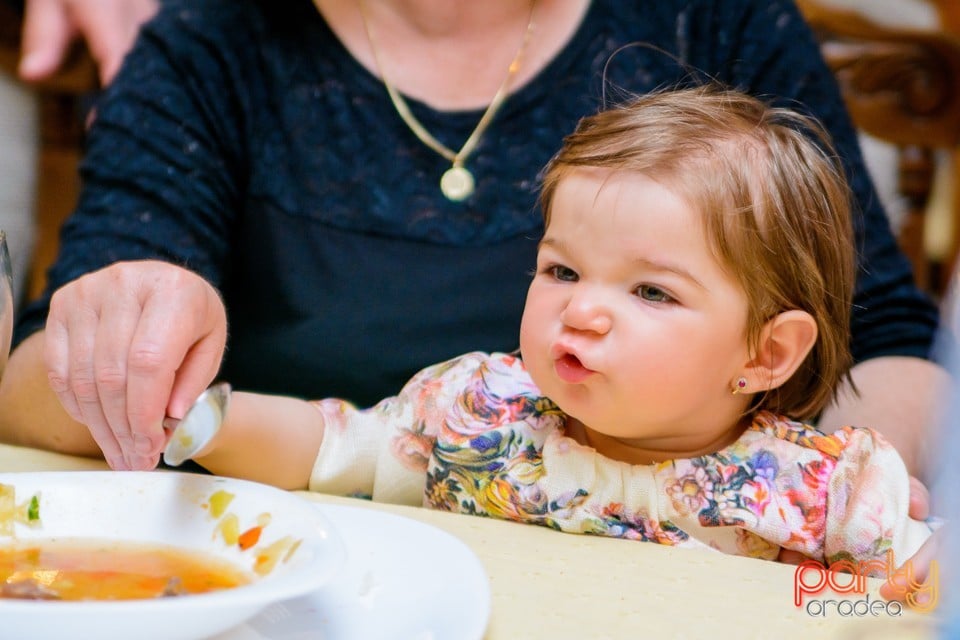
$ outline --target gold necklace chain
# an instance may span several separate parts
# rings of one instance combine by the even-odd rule
[[[373,32],[366,11],[365,2],[360,0],[359,5],[362,20],[376,67],[393,106],[403,121],[421,142],[451,162],[451,168],[445,171],[440,180],[440,188],[445,197],[453,201],[461,201],[467,198],[473,193],[475,186],[474,177],[464,165],[467,158],[475,149],[483,134],[506,99],[513,79],[519,70],[521,62],[535,27],[534,18],[535,0],[531,5],[530,15],[521,45],[509,66],[507,74],[480,120],[459,151],[455,152],[435,138],[416,118],[411,111],[406,101],[388,80],[381,64]]]

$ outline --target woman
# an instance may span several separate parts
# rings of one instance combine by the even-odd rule
[[[312,396],[341,396],[362,404],[395,392],[416,369],[466,351],[513,349],[526,283],[542,228],[536,202],[537,172],[580,118],[622,95],[696,80],[698,73],[814,113],[832,131],[862,212],[857,231],[861,254],[853,328],[854,376],[862,395],[828,409],[820,426],[830,429],[846,423],[872,424],[892,440],[916,474],[925,420],[941,370],[925,359],[938,321],[934,307],[916,288],[871,186],[834,81],[797,9],[788,0],[660,0],[652,2],[541,0],[533,4],[504,0],[335,1],[171,0],[148,25],[98,106],[83,171],[85,185],[77,213],[64,228],[61,254],[50,274],[50,290],[23,315],[0,395],[4,439],[78,454],[104,455],[114,468],[152,468],[163,442],[162,420],[181,417],[192,399],[218,374],[242,389]]]

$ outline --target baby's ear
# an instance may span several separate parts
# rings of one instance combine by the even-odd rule
[[[814,345],[818,335],[818,328],[815,320],[807,311],[791,310],[779,314],[768,321],[761,332],[757,353],[745,368],[748,379],[751,392],[776,389],[786,382],[800,366]]]

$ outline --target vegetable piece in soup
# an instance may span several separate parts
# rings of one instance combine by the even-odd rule
[[[131,600],[194,594],[236,587],[251,582],[251,575],[229,562],[183,549],[155,544],[79,539],[74,540],[59,539],[24,543],[14,546],[0,547],[0,597],[7,598],[62,600]]]
[[[0,483],[0,536],[8,536],[13,535],[15,523],[20,523],[35,527],[39,522],[40,517],[39,510],[39,496],[35,494],[27,501],[17,504],[15,497],[15,487]]]

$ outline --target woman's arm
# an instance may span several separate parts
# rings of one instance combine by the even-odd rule
[[[859,394],[859,398],[846,386],[842,389],[834,403],[824,411],[818,425],[823,431],[831,432],[843,426],[867,426],[883,434],[894,446],[903,458],[910,474],[925,481],[929,479],[927,466],[932,428],[949,379],[947,371],[931,361],[910,357],[887,356],[875,358],[861,362],[853,368],[852,373]]]
[[[741,26],[725,48],[720,42],[718,55],[731,67],[732,80],[759,95],[776,96],[776,100],[788,107],[804,109],[821,121],[830,133],[842,162],[853,194],[858,270],[851,324],[851,347],[857,364],[852,372],[860,397],[846,389],[822,417],[819,426],[829,431],[845,425],[869,427],[881,432],[898,448],[911,474],[923,476],[923,452],[928,436],[927,428],[938,397],[938,385],[945,375],[941,368],[928,360],[938,323],[937,307],[914,281],[910,264],[899,248],[859,148],[856,131],[847,112],[835,76],[823,60],[818,42],[791,0],[762,2],[732,0],[726,7],[738,7],[744,13],[730,23]]]
[[[216,291],[228,269],[236,218],[242,210],[240,194],[241,119],[235,96],[243,85],[230,83],[218,65],[220,51],[201,32],[199,10],[185,17],[171,1],[138,41],[116,79],[98,101],[81,170],[84,186],[76,210],[61,230],[59,255],[48,273],[48,289],[22,311],[17,320],[15,344],[42,330],[46,338],[10,362],[4,387],[4,404],[30,402],[35,408],[0,417],[0,438],[71,453],[97,453],[72,420],[87,424],[113,468],[145,468],[154,466],[163,443],[160,423],[165,414],[177,416],[214,376],[220,363],[225,322]],[[207,349],[195,380],[177,390],[174,380],[181,377],[185,353],[193,353],[201,317],[217,326],[219,353]],[[180,276],[157,276],[162,262],[171,274],[183,264],[208,283],[203,294],[186,303]],[[112,270],[126,286],[113,288],[103,275],[119,262],[129,266]],[[51,311],[53,295],[72,300]],[[63,404],[40,386],[49,380]],[[151,260],[152,276],[141,266]],[[46,361],[50,376],[39,366]],[[197,315],[197,303],[207,310]]]
[[[380,501],[418,505],[422,498],[427,461],[432,451],[441,422],[451,415],[453,404],[466,383],[487,358],[479,354],[469,354],[427,368],[416,374],[395,397],[387,398],[370,408],[361,409],[348,402],[334,398],[310,402],[286,396],[233,392],[222,429],[208,447],[200,451],[195,460],[213,473],[255,480],[288,489],[308,489],[340,495],[364,495]]]
[[[12,353],[0,384],[0,441],[11,444],[51,450],[73,455],[100,457],[101,452],[87,428],[82,424],[72,419],[63,408],[49,384],[43,353],[45,336],[42,330],[26,338]]]

